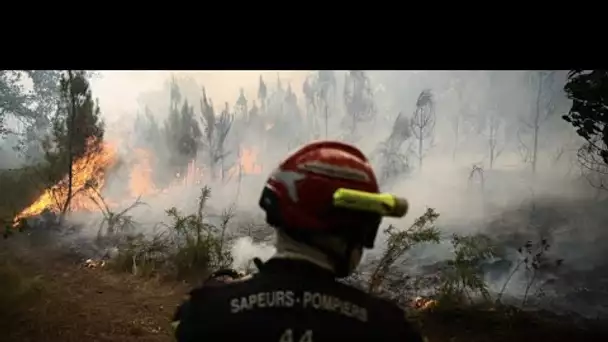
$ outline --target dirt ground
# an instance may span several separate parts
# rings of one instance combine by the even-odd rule
[[[170,319],[175,309],[188,290],[186,284],[174,283],[163,283],[156,280],[147,280],[126,274],[118,274],[105,269],[86,269],[55,252],[33,253],[25,247],[6,255],[7,250],[0,246],[0,260],[10,259],[11,265],[24,276],[40,285],[40,291],[31,292],[11,308],[0,308],[0,331],[3,335],[1,340],[6,342],[111,341],[173,341]],[[589,331],[572,325],[540,323],[524,316],[519,316],[507,321],[504,317],[491,312],[473,314],[462,312],[427,315],[423,320],[424,332],[430,342],[487,341],[569,341],[608,341],[608,335],[595,330]]]
[[[176,307],[187,292],[187,287],[182,284],[168,284],[153,280],[146,280],[125,274],[118,274],[102,269],[89,269],[65,260],[61,256],[47,253],[40,256],[21,251],[13,265],[17,266],[24,275],[34,278],[41,287],[39,295],[16,306],[12,312],[5,312],[0,322],[0,329],[4,334],[2,341],[10,342],[15,341],[66,341],[152,341],[156,342],[173,341],[170,324],[170,319]]]

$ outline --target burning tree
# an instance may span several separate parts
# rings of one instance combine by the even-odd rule
[[[579,160],[584,167],[598,176],[591,184],[602,189],[607,189],[603,181],[608,172],[608,72],[601,70],[586,71],[580,70],[572,70],[568,76],[568,82],[565,87],[568,98],[572,100],[572,106],[568,114],[563,116],[563,119],[570,123],[576,130],[577,134],[585,139],[586,143],[579,151]]]
[[[344,93],[344,102],[347,114],[344,123],[348,131],[349,139],[355,139],[357,133],[358,123],[371,120],[376,116],[376,109],[373,98],[373,93],[370,79],[364,71],[351,71],[345,76]]]
[[[60,91],[60,99],[56,113],[52,119],[53,127],[52,134],[43,141],[43,146],[45,150],[46,163],[37,167],[35,171],[44,184],[45,188],[40,189],[42,193],[35,202],[14,217],[15,225],[27,217],[39,214],[46,209],[61,213],[62,219],[68,210],[75,209],[94,208],[94,204],[89,200],[88,194],[89,184],[95,184],[98,190],[103,186],[105,170],[115,161],[115,150],[103,141],[104,130],[98,105],[93,101],[86,73],[82,71],[67,71],[62,76]]]
[[[70,70],[63,75],[60,84],[60,100],[56,114],[52,121],[53,127],[52,137],[46,140],[44,146],[46,153],[47,160],[52,167],[51,176],[51,182],[59,175],[67,174],[66,184],[57,188],[66,191],[65,195],[61,196],[61,211],[64,215],[69,209],[74,192],[81,189],[74,189],[74,174],[79,171],[74,166],[76,160],[96,153],[101,150],[104,132],[103,123],[100,117],[100,110],[98,104],[93,99],[85,71],[74,72]],[[80,187],[85,185],[80,183]]]
[[[417,142],[417,155],[419,163],[419,168],[422,169],[422,164],[425,153],[429,149],[432,142],[436,120],[433,96],[431,90],[427,89],[421,92],[416,103],[416,108],[411,123],[412,133]],[[428,145],[424,142],[428,142]]]

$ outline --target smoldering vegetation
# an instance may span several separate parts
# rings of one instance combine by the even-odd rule
[[[170,264],[175,274],[186,272],[184,264],[199,273],[196,263],[203,262],[205,269],[231,264],[246,270],[253,255],[268,258],[272,252],[272,229],[266,225],[256,203],[267,175],[285,155],[302,144],[315,139],[339,139],[357,145],[370,157],[383,190],[396,193],[409,199],[411,211],[403,220],[385,220],[374,251],[367,253],[360,271],[348,281],[404,303],[417,295],[455,294],[471,301],[484,297],[521,307],[571,311],[588,316],[605,315],[608,302],[608,254],[604,245],[608,217],[606,192],[594,185],[594,175],[579,166],[577,154],[583,141],[561,116],[571,108],[563,89],[567,78],[565,71],[472,71],[468,72],[374,71],[320,71],[316,72],[263,74],[241,86],[233,74],[228,88],[217,74],[210,83],[204,73],[179,73],[163,75],[163,82],[137,84],[137,109],[117,115],[103,109],[121,107],[110,92],[101,97],[101,117],[106,119],[104,142],[116,153],[101,174],[86,175],[104,183],[85,191],[96,203],[72,209],[60,223],[49,209],[44,220],[38,212],[27,220],[29,228],[49,229],[52,221],[61,233],[58,243],[67,244],[83,258],[120,260],[123,269],[134,272]],[[45,160],[37,141],[47,131],[42,124],[18,155],[6,149],[10,140],[5,140],[3,152],[28,166]],[[113,91],[122,92],[117,80]],[[232,94],[221,88],[237,89]],[[76,233],[65,234],[71,226]]]

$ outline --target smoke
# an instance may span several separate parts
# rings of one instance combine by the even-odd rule
[[[253,259],[257,257],[263,261],[267,261],[276,251],[274,246],[264,243],[256,243],[249,237],[246,236],[237,238],[233,244],[231,250],[234,261],[233,262],[233,268],[240,270],[247,270],[251,269]]]
[[[411,138],[404,142],[402,153],[409,155],[410,171],[382,184],[382,189],[408,198],[411,210],[405,219],[385,219],[383,224],[406,228],[430,206],[441,213],[437,224],[446,237],[456,234],[488,233],[513,250],[530,239],[535,240],[542,236],[551,239],[551,252],[564,259],[564,267],[556,277],[570,280],[574,274],[588,285],[606,278],[606,254],[601,243],[606,237],[605,195],[590,186],[582,176],[576,162],[576,151],[582,142],[572,128],[559,117],[570,108],[562,90],[565,72],[558,71],[553,83],[547,85],[541,108],[536,108],[537,73],[526,71],[491,72],[405,71],[368,71],[376,114],[374,118],[358,124],[359,137],[353,143],[370,157],[377,172],[382,169],[384,161],[377,151],[380,144],[388,138],[399,113],[412,118],[419,94],[427,88],[433,93],[436,122],[432,135],[424,143],[423,167],[419,168],[411,151],[417,151],[417,141]],[[316,73],[308,71],[161,72],[102,72],[100,77],[92,81],[93,96],[99,97],[102,114],[106,123],[106,139],[119,147],[120,164],[107,177],[103,195],[125,209],[134,199],[131,189],[132,170],[148,168],[155,175],[169,175],[174,181],[167,185],[150,178],[155,191],[139,193],[147,204],[130,212],[147,232],[166,220],[165,210],[174,206],[186,213],[195,213],[201,186],[208,185],[213,191],[205,211],[214,215],[233,205],[242,213],[260,213],[257,203],[265,178],[285,155],[303,143],[315,139],[346,139],[344,93],[346,71],[335,71],[335,89],[326,112],[310,106],[303,92],[303,82]],[[256,151],[255,162],[260,172],[239,175],[234,173],[223,181],[211,178],[203,168],[201,178],[186,182],[183,173],[177,177],[169,162],[172,155],[159,144],[140,144],[144,137],[135,129],[137,115],[148,110],[161,128],[167,119],[170,105],[170,83],[173,78],[179,86],[182,96],[193,108],[196,117],[200,122],[200,102],[203,86],[218,115],[226,102],[233,108],[241,90],[250,104],[262,105],[257,91],[261,75],[268,88],[268,96],[264,104],[273,115],[262,127],[235,126],[228,138],[226,163],[238,165],[243,147]],[[265,244],[255,244],[250,237],[238,237],[232,247],[236,268],[247,268],[252,257],[269,258],[274,248]],[[450,257],[449,248],[442,244],[417,250],[415,255],[430,263]],[[278,89],[279,79],[284,93],[290,85],[300,111],[299,120],[290,117]],[[531,160],[534,156],[534,117],[538,112],[542,117],[539,124],[535,168],[533,173]],[[499,288],[510,269],[509,265],[490,281],[493,288]],[[383,250],[385,236],[380,234],[372,255]],[[197,167],[206,163],[205,155],[197,154],[193,164]],[[521,296],[521,286],[515,285],[507,290],[514,296]],[[150,156],[136,152],[136,141]],[[483,171],[473,174],[474,164]],[[494,153],[490,153],[491,144],[496,144]],[[490,129],[491,121],[496,124],[495,130]],[[519,273],[514,281],[521,284]]]

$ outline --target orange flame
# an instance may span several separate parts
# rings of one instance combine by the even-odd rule
[[[100,147],[75,161],[72,167],[73,172],[72,187],[72,198],[70,202],[70,209],[75,210],[97,210],[97,206],[88,196],[86,188],[91,187],[98,191],[102,189],[104,181],[105,170],[115,163],[116,151],[114,146],[108,143],[103,143]],[[68,194],[68,176],[66,175],[62,180],[49,189],[48,189],[31,205],[22,211],[13,219],[16,224],[20,219],[40,214],[44,210],[47,208],[55,212],[61,211],[63,205],[66,201]]]
[[[257,154],[258,156],[258,151],[253,148],[241,148],[240,164],[243,173],[248,174],[259,174],[262,172],[262,168],[260,164],[256,162]]]
[[[130,184],[129,184],[131,195],[134,197],[156,193],[157,191],[152,179],[153,169],[151,165],[151,156],[148,150],[141,149],[134,149],[137,165],[131,170],[130,177]]]

